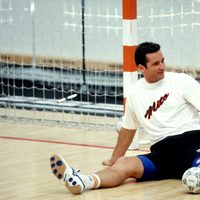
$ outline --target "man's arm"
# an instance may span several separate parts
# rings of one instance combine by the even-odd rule
[[[103,164],[109,166],[113,165],[118,158],[125,155],[125,154],[133,139],[136,132],[136,130],[129,130],[122,127],[120,130],[118,138],[117,143],[110,159],[103,161]]]

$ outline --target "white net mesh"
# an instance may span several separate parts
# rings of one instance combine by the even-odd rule
[[[0,0],[0,56],[1,60],[0,67],[0,116],[17,120],[22,119],[52,123],[56,122],[67,126],[72,125],[107,127],[115,128],[116,121],[123,113],[122,48],[122,0],[105,1],[87,0],[58,0],[28,1]],[[199,59],[200,51],[200,0],[148,0],[138,0],[138,42],[149,41],[155,41],[161,44],[166,59],[167,69],[185,71],[199,78],[200,63]]]
[[[62,123],[67,125],[71,124],[92,125],[110,126],[114,127],[116,118],[122,115],[123,111],[122,98],[123,93],[122,78],[122,69],[121,65],[122,61],[121,42],[122,34],[121,23],[121,1],[115,1],[109,2],[105,1],[95,2],[91,0],[82,1],[78,0],[68,1],[63,0],[57,1],[27,1],[23,0],[19,2],[13,1],[0,0],[0,25],[2,30],[0,34],[1,46],[0,50],[1,56],[1,96],[0,100],[1,110],[1,116],[11,117],[18,119],[26,118],[27,119]]]
[[[166,63],[169,70],[176,70],[185,72],[190,73],[195,77],[199,79],[200,77],[200,59],[199,61],[200,49],[199,45],[200,43],[200,37],[198,36],[200,32],[200,0],[193,0],[189,1],[185,0],[170,0],[166,1],[162,0],[149,0],[147,5],[146,0],[138,0],[138,28],[139,42],[144,41],[155,41],[161,44],[164,54],[166,58]]]

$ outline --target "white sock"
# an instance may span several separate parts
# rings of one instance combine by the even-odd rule
[[[86,175],[79,174],[79,175],[83,181],[85,185],[85,190],[94,189],[100,188],[99,187],[101,182],[99,176],[95,175],[97,174],[88,175],[90,176]]]
[[[94,185],[93,188],[96,189],[100,187],[101,181],[99,176],[95,174],[93,174],[91,175],[94,181]]]

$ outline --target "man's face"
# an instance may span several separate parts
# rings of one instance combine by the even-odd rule
[[[146,81],[150,83],[154,83],[164,78],[164,69],[165,67],[164,58],[161,51],[156,51],[158,52],[146,54],[146,58],[147,62],[146,65],[146,69],[144,66],[140,65],[139,68],[140,70],[143,74]]]

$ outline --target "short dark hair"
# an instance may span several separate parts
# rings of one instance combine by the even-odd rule
[[[136,49],[135,51],[135,55],[134,56],[135,62],[137,66],[141,64],[142,65],[146,67],[147,60],[146,59],[146,54],[151,53],[152,53],[156,52],[160,50],[160,45],[156,43],[150,42],[145,42],[140,44],[139,44]]]

